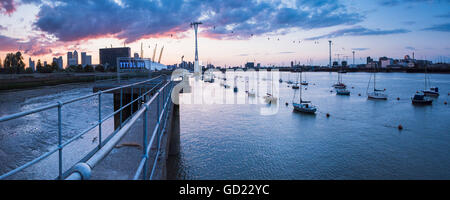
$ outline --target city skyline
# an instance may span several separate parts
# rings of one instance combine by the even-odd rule
[[[416,59],[427,59],[433,61],[441,59],[449,60],[450,41],[446,38],[450,37],[450,1],[446,0],[431,1],[425,0],[409,1],[405,0],[387,1],[383,0],[371,1],[217,1],[206,2],[200,1],[163,1],[159,4],[149,1],[104,0],[91,2],[85,1],[53,1],[25,0],[19,1],[7,0],[0,2],[0,57],[4,58],[7,53],[20,50],[25,53],[23,58],[51,62],[53,57],[63,56],[65,66],[67,52],[76,50],[92,55],[92,64],[99,64],[99,49],[112,46],[119,47],[127,46],[131,48],[131,54],[140,53],[142,43],[144,47],[144,57],[151,58],[156,44],[158,44],[157,55],[164,45],[164,53],[160,62],[169,65],[181,62],[181,56],[187,61],[194,61],[194,30],[188,25],[195,20],[204,22],[199,28],[199,59],[204,66],[207,62],[219,66],[242,66],[247,62],[255,62],[264,65],[289,65],[291,60],[303,64],[328,65],[328,39],[333,41],[332,60],[342,59],[347,56],[350,62],[354,50],[356,63],[365,63],[368,56],[375,58],[384,56],[398,58],[415,53]],[[137,8],[143,8],[138,13]]]

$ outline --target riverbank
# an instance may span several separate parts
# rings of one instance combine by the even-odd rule
[[[40,73],[26,74],[0,74],[0,91],[8,91],[18,89],[23,89],[34,88],[44,86],[53,86],[63,84],[73,83],[92,82],[103,80],[110,80],[117,79],[117,73],[113,72],[106,72],[104,73],[56,73],[44,74]],[[120,73],[121,79],[137,78],[142,77],[147,77],[150,75],[147,73]],[[163,70],[162,72],[152,72],[152,76],[156,76],[162,74],[170,74]]]

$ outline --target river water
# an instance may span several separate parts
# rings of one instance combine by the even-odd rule
[[[234,80],[229,77],[227,81],[231,88],[226,90],[223,97],[219,79],[214,83],[203,83],[190,80],[194,91],[204,87],[215,88],[215,98],[232,99],[247,99],[246,103],[195,103],[200,96],[208,100],[209,91],[202,94],[183,94],[181,99],[187,101],[180,106],[181,124],[181,152],[178,158],[178,170],[171,177],[175,179],[450,179],[450,108],[443,102],[449,102],[450,82],[450,74],[430,74],[432,84],[439,87],[441,95],[435,99],[432,106],[413,106],[410,99],[416,91],[424,89],[424,74],[394,73],[377,73],[377,89],[385,89],[389,96],[387,101],[378,101],[368,100],[366,94],[370,73],[343,73],[343,80],[351,92],[351,96],[337,96],[330,86],[337,81],[337,73],[322,72],[306,73],[304,77],[310,84],[307,89],[303,88],[303,99],[310,100],[318,107],[317,115],[307,115],[293,112],[292,101],[298,99],[298,92],[294,95],[294,90],[286,85],[286,79],[296,80],[297,74],[284,72],[279,76],[285,81],[280,84],[277,77],[273,77],[277,95],[280,99],[277,105],[268,105],[264,103],[251,104],[255,101],[260,101],[267,91],[271,94],[272,76],[262,76],[261,84],[267,83],[269,89],[260,89],[259,97],[251,98],[246,97],[245,90],[255,88],[251,86],[245,86],[245,77],[235,81],[239,89],[238,93],[233,93]],[[262,115],[261,109],[267,109],[275,106],[271,115]],[[402,125],[404,130],[398,130],[398,125]],[[328,119],[326,113],[331,114]]]
[[[232,87],[224,90],[218,78],[215,83],[206,83],[190,79],[193,92],[182,94],[180,110],[181,122],[181,149],[176,161],[176,170],[169,172],[169,177],[176,179],[450,179],[450,108],[443,102],[449,102],[450,74],[430,74],[432,84],[440,87],[441,95],[435,99],[432,106],[413,106],[410,99],[415,92],[424,88],[424,75],[403,73],[377,73],[377,89],[387,88],[388,101],[369,101],[365,95],[371,73],[343,73],[343,79],[351,92],[351,96],[337,96],[330,86],[337,81],[337,74],[325,72],[304,73],[310,85],[302,90],[303,98],[318,106],[317,115],[306,115],[293,112],[292,101],[299,99],[298,92],[287,86],[286,81],[298,79],[295,73],[283,72],[275,75],[261,74],[259,81],[246,85],[245,73],[236,73],[239,92],[233,93],[234,75],[229,72],[227,82]],[[51,110],[0,124],[0,175],[41,155],[57,146],[57,109]],[[18,112],[92,93],[92,83],[63,85],[0,93],[0,116]],[[67,140],[98,120],[98,99],[95,97],[63,107],[63,141]],[[95,129],[65,149],[63,169],[67,169],[99,143],[95,138],[99,130]],[[51,179],[57,177],[57,153],[47,159],[13,177],[15,179]],[[113,112],[113,95],[105,94],[102,98],[103,117]],[[272,93],[279,98],[277,104],[267,105],[261,97],[267,92]],[[106,135],[112,131],[112,121],[106,121],[102,131]],[[255,89],[258,93],[254,98],[247,97],[245,90]],[[401,123],[403,130],[396,129]],[[280,77],[284,83],[277,82]]]

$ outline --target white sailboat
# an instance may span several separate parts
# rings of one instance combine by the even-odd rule
[[[313,105],[312,105],[311,101],[304,101],[302,98],[302,85],[300,85],[299,101],[298,103],[293,100],[293,103],[294,111],[303,112],[301,113],[315,114],[316,110],[317,112],[317,107]],[[294,100],[295,98],[295,92],[294,94]],[[300,78],[301,80],[301,77]]]
[[[271,70],[271,87],[272,89],[270,94],[268,90],[267,93],[264,97],[265,100],[267,104],[277,103],[277,99],[279,99],[273,95],[274,88],[273,87],[273,73]]]
[[[376,70],[374,67],[373,80],[374,83],[373,88],[373,92],[369,92],[370,83],[372,75],[371,77],[370,77],[367,89],[366,91],[368,96],[368,99],[379,100],[387,100],[387,94],[385,94],[385,89],[381,90],[380,89],[376,89]]]
[[[293,86],[292,84],[292,89],[299,89],[300,88],[299,85],[299,78],[301,75],[301,73],[297,73],[297,80]]]
[[[305,75],[305,80],[300,83],[302,85],[308,86],[306,85],[310,84],[306,81],[306,73],[303,73],[305,74],[304,77]],[[301,72],[300,76],[301,75],[303,74],[301,70],[300,74]]]
[[[439,95],[439,91],[438,87],[430,87],[428,90],[429,84],[430,86],[430,81],[429,77],[427,73],[427,66],[425,66],[425,90],[422,91],[425,96],[427,96],[438,97]]]

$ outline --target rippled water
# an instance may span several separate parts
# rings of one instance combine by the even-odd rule
[[[36,158],[49,151],[57,147],[58,135],[58,120],[57,109],[53,108],[42,112],[31,114],[21,118],[0,123],[0,174],[5,173]],[[70,84],[38,88],[38,89],[9,92],[0,94],[1,100],[0,105],[1,109],[0,116],[25,111],[55,103],[59,101],[63,102],[69,100],[90,94],[92,94],[93,83],[88,84]],[[89,127],[94,125],[98,120],[98,96],[90,98],[62,106],[62,142],[66,141],[85,130]],[[94,139],[98,134],[98,129],[97,127],[73,143],[65,147],[63,151],[63,172],[72,166],[90,151],[98,145],[98,139]],[[58,167],[58,156],[56,153],[33,166],[10,178],[17,179],[53,179],[57,177]],[[113,98],[112,94],[104,94],[102,97],[102,117],[105,117],[113,112]],[[113,118],[103,123],[102,130],[104,139],[113,131]]]
[[[336,96],[335,92],[330,92],[331,87],[337,80],[337,73],[307,73],[306,77],[310,84],[303,92],[304,99],[310,100],[319,107],[317,115],[306,115],[293,112],[292,103],[294,92],[285,82],[279,85],[279,95],[278,112],[274,115],[260,116],[260,109],[268,106],[263,104],[211,104],[207,105],[189,104],[181,105],[181,152],[179,158],[179,168],[176,174],[177,179],[450,179],[450,109],[444,102],[449,102],[450,82],[450,74],[431,74],[432,83],[440,88],[441,96],[435,99],[432,106],[413,106],[410,99],[415,92],[424,88],[424,74],[392,73],[377,73],[377,88],[387,88],[388,101],[377,101],[367,100],[366,90],[371,73],[349,73],[342,75],[351,92],[351,96]],[[243,79],[238,79],[239,91],[237,95],[246,98]],[[283,72],[280,77],[285,81],[290,77],[293,81],[297,75]],[[230,99],[234,97],[233,86],[225,92]],[[190,94],[183,94],[181,99],[191,99]],[[400,124],[405,128],[400,131],[396,128]],[[219,88],[220,81],[216,79],[215,86]],[[227,81],[232,86],[234,81]],[[331,114],[328,119],[326,113]]]

